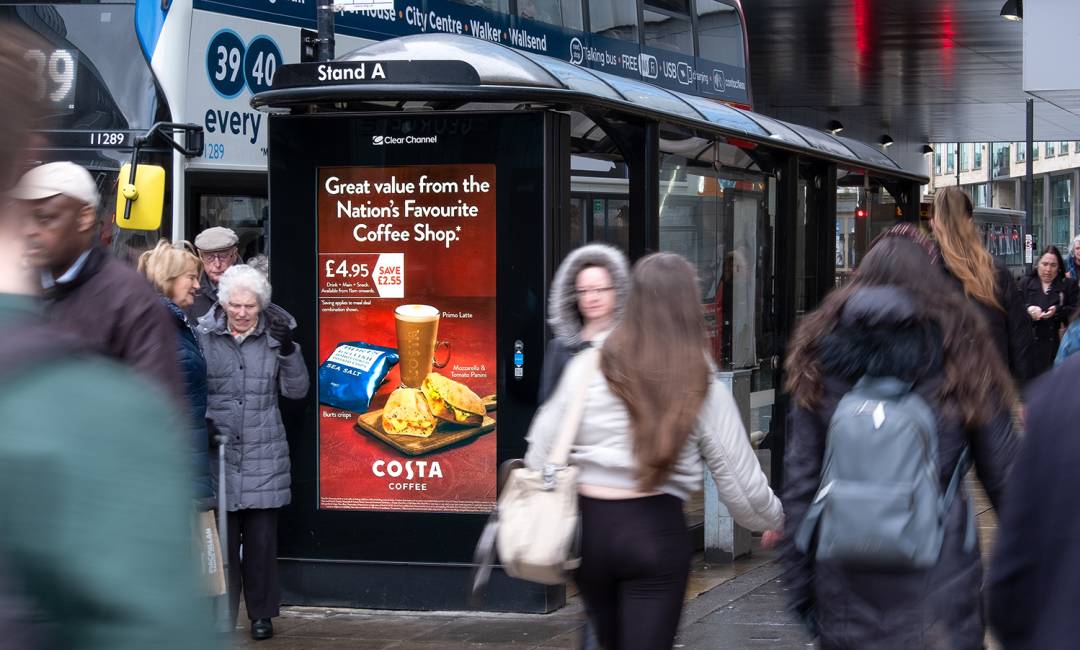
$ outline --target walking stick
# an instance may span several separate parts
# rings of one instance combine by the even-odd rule
[[[221,558],[221,565],[224,573],[225,591],[221,600],[220,607],[219,626],[223,632],[231,632],[235,624],[231,619],[229,585],[229,558],[226,490],[225,435],[218,434],[215,438],[218,444],[218,528],[220,544],[222,549]]]

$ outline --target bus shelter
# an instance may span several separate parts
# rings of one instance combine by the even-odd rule
[[[288,603],[403,609],[467,609],[473,549],[496,499],[498,463],[524,454],[547,338],[545,307],[550,281],[561,258],[585,241],[606,241],[634,258],[659,249],[682,253],[698,268],[712,353],[738,404],[751,437],[770,453],[773,484],[781,485],[785,400],[780,390],[783,350],[798,317],[844,279],[877,232],[900,219],[918,221],[922,175],[905,170],[874,147],[708,100],[468,37],[420,34],[376,43],[328,62],[284,66],[252,104],[269,115],[270,258],[275,300],[298,318],[298,341],[309,355],[317,391],[288,410],[294,497],[280,527],[282,585]],[[563,605],[565,590],[514,581],[496,570],[483,608],[544,613]],[[749,535],[733,524],[704,477],[706,495],[700,537],[710,560],[732,559],[749,549]],[[398,389],[445,408],[431,372],[469,389],[485,407],[454,411],[431,428],[388,400]]]

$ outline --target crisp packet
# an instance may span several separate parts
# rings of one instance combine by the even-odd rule
[[[399,360],[398,350],[357,341],[340,343],[329,357],[320,365],[318,373],[320,403],[341,409],[359,413],[367,412],[372,397],[378,389],[389,371]]]

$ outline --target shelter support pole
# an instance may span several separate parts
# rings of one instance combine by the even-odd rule
[[[799,157],[793,153],[777,165],[776,229],[774,237],[775,261],[777,354],[779,361],[773,416],[771,420],[771,430],[768,440],[772,458],[771,463],[770,482],[774,489],[782,489],[784,480],[783,462],[787,431],[787,417],[789,398],[783,388],[785,377],[783,366],[789,341],[793,333],[797,317],[796,292],[797,274],[797,245],[796,232],[798,224]]]
[[[633,121],[610,119],[599,113],[589,113],[590,118],[599,126],[618,148],[628,168],[629,194],[629,258],[634,261],[647,254],[659,250],[659,189],[660,185],[659,170],[659,124],[652,121]]]
[[[332,61],[335,57],[335,21],[332,0],[318,0],[317,11],[317,28],[318,32],[317,45],[318,61]]]

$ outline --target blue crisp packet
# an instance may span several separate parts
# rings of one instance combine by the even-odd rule
[[[359,413],[367,412],[372,397],[378,389],[389,371],[400,360],[397,350],[361,342],[344,342],[339,344],[332,354],[320,365],[318,373],[320,403],[341,409]]]

